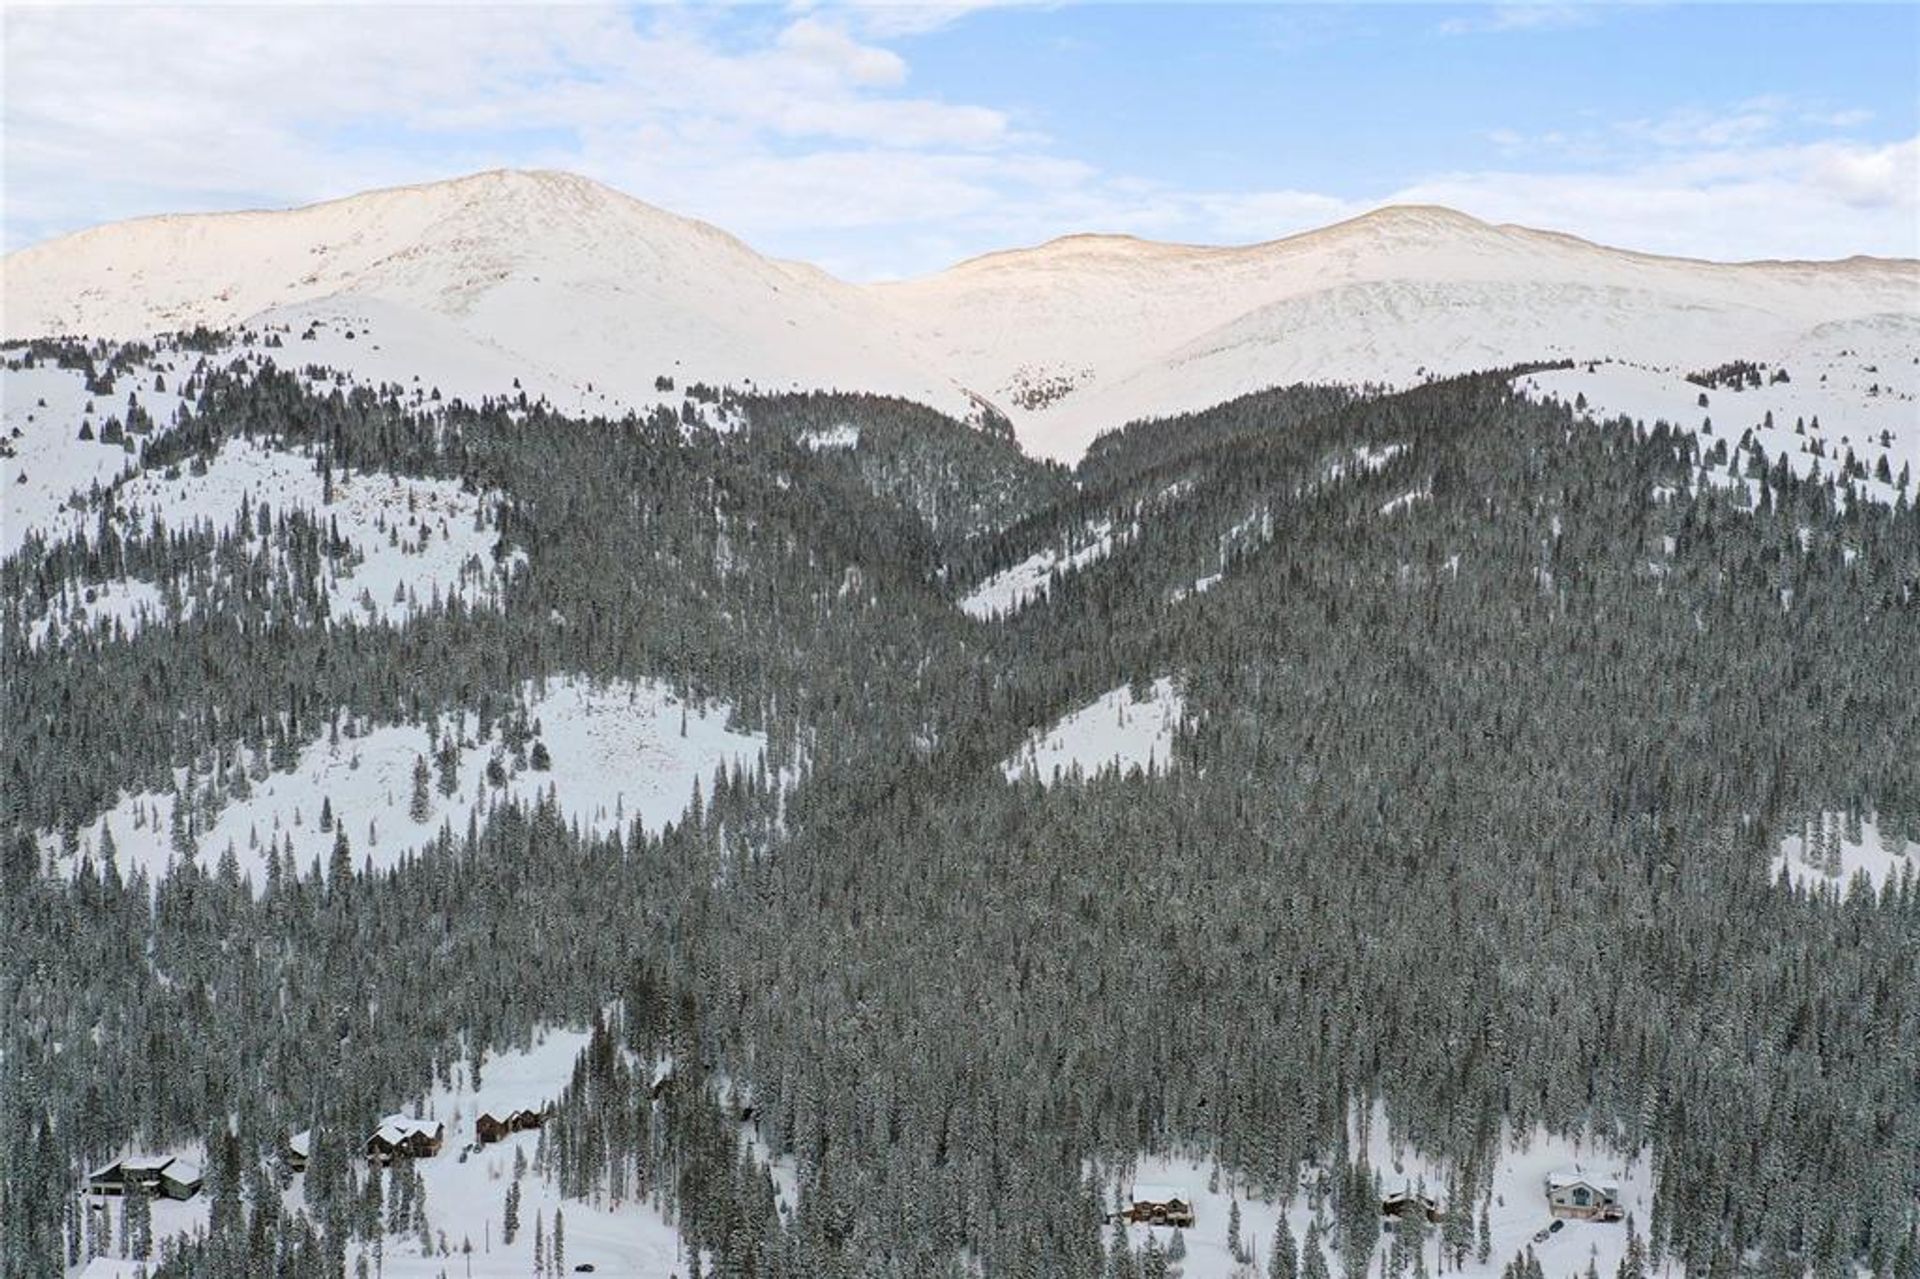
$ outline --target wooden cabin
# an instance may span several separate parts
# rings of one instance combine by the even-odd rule
[[[385,1117],[366,1143],[366,1153],[369,1159],[384,1164],[396,1157],[423,1158],[437,1155],[444,1139],[444,1127],[438,1120],[420,1119],[397,1114]]]
[[[1147,1224],[1191,1228],[1194,1224],[1193,1198],[1181,1188],[1140,1184],[1135,1186],[1130,1197],[1123,1202],[1118,1214],[1131,1224]]]
[[[176,1200],[187,1200],[199,1193],[204,1182],[199,1168],[188,1161],[176,1159],[168,1162],[159,1175],[159,1191],[167,1197]]]
[[[1585,1220],[1619,1221],[1624,1219],[1625,1211],[1619,1200],[1619,1186],[1614,1182],[1593,1178],[1578,1173],[1562,1172],[1548,1175],[1546,1189],[1552,1216]]]
[[[1417,1214],[1430,1224],[1436,1224],[1441,1221],[1443,1214],[1439,1202],[1432,1197],[1411,1189],[1404,1188],[1385,1196],[1381,1202],[1381,1215],[1397,1219]]]
[[[284,1155],[286,1164],[291,1171],[298,1173],[306,1170],[310,1161],[311,1153],[311,1130],[304,1130],[294,1134],[287,1140]]]
[[[474,1130],[477,1141],[482,1144],[497,1142],[512,1133],[542,1127],[548,1111],[549,1106],[512,1108],[496,1107],[482,1111],[475,1119]]]
[[[474,1129],[475,1138],[479,1143],[487,1144],[499,1141],[511,1131],[506,1116],[490,1111],[483,1111],[475,1118]]]

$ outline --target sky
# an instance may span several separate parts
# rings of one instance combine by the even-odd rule
[[[1920,256],[1920,5],[1261,5],[1033,4],[957,0],[906,6],[805,3],[715,6],[19,5],[4,8],[4,242],[10,250],[102,222],[155,213],[285,206],[498,167],[560,168],[592,176],[648,202],[720,225],[761,250],[860,280],[926,273],[978,253],[1094,230],[1209,244],[1274,239],[1392,203],[1432,203],[1637,249],[1710,258]]]

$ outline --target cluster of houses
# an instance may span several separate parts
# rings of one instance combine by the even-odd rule
[[[395,1158],[428,1158],[438,1155],[445,1141],[445,1127],[440,1121],[394,1114],[383,1117],[364,1143],[364,1155],[371,1161],[385,1166]],[[513,1133],[541,1127],[550,1111],[550,1104],[536,1107],[496,1107],[481,1111],[474,1120],[475,1146],[494,1143]],[[305,1172],[312,1154],[312,1130],[302,1130],[288,1138],[283,1156],[293,1172]]]
[[[1626,1208],[1620,1203],[1619,1183],[1574,1172],[1557,1172],[1548,1175],[1544,1184],[1549,1210],[1553,1217],[1612,1222],[1624,1221]],[[1417,1216],[1429,1223],[1439,1224],[1445,1214],[1441,1204],[1433,1197],[1409,1187],[1387,1194],[1381,1201],[1381,1215],[1396,1219]]]
[[[1549,1174],[1544,1185],[1552,1216],[1606,1222],[1623,1221],[1626,1212],[1619,1199],[1619,1184],[1569,1172]],[[1109,1220],[1135,1224],[1191,1228],[1195,1223],[1194,1198],[1181,1188],[1140,1184],[1109,1214]],[[1383,1196],[1380,1207],[1383,1216],[1394,1219],[1417,1218],[1431,1224],[1439,1224],[1446,1214],[1439,1200],[1413,1188],[1403,1188]]]
[[[191,1199],[202,1189],[203,1179],[200,1169],[189,1161],[171,1156],[131,1156],[111,1162],[87,1175],[87,1189],[96,1196],[120,1196],[136,1191],[152,1197],[164,1197],[177,1200]]]

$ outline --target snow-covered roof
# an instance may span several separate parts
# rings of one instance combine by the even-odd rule
[[[1562,1171],[1549,1174],[1547,1180],[1548,1190],[1566,1189],[1582,1185],[1613,1195],[1618,1195],[1618,1182],[1598,1179],[1574,1172]]]
[[[1193,1201],[1191,1196],[1184,1188],[1166,1185],[1144,1184],[1135,1184],[1133,1191],[1133,1202],[1162,1204],[1176,1200],[1190,1205]]]
[[[294,1154],[303,1158],[310,1156],[311,1144],[311,1129],[293,1134],[288,1141],[288,1148]]]
[[[391,1145],[412,1136],[421,1135],[431,1138],[437,1138],[442,1134],[443,1125],[437,1120],[415,1118],[394,1113],[383,1118],[373,1136]]]
[[[161,1174],[165,1177],[181,1185],[201,1180],[201,1169],[195,1164],[185,1160],[176,1159],[168,1162]]]
[[[119,1163],[126,1172],[140,1173],[138,1172],[158,1173],[174,1162],[174,1157],[167,1155],[149,1155],[147,1156],[130,1156]]]

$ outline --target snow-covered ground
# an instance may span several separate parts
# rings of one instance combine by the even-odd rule
[[[270,850],[290,850],[299,875],[328,866],[336,835],[319,824],[323,805],[329,803],[335,827],[346,831],[355,869],[392,867],[448,825],[464,831],[467,814],[511,799],[528,802],[550,791],[564,816],[589,831],[624,829],[633,822],[652,832],[684,814],[696,787],[708,784],[718,766],[735,762],[750,767],[763,755],[765,738],[729,729],[730,709],[721,703],[692,707],[660,684],[617,682],[599,686],[572,678],[524,689],[523,703],[552,761],[544,772],[507,754],[497,725],[486,739],[478,741],[472,716],[441,720],[442,741],[455,734],[464,742],[452,795],[442,794],[429,731],[421,725],[377,726],[354,736],[325,734],[302,749],[294,770],[250,780],[245,796],[232,796],[194,835],[200,863],[211,868],[232,847],[241,873],[263,889]],[[82,829],[69,870],[88,855],[99,865],[103,832],[110,827],[123,876],[139,865],[157,882],[177,857],[173,835],[174,794],[157,791],[125,796],[103,816]],[[424,817],[417,821],[412,811],[415,763],[423,758],[431,771]],[[178,784],[204,791],[210,778],[180,771]],[[238,745],[232,757],[256,772],[263,760]],[[43,831],[40,847],[51,860],[59,850],[58,835]],[[489,784],[488,764],[499,757],[506,784]]]
[[[1773,347],[1759,347],[1739,357],[1767,365],[1759,387],[1703,387],[1687,380],[1687,373],[1706,371],[1698,366],[1607,361],[1526,375],[1514,380],[1521,393],[1574,405],[1583,416],[1598,421],[1626,417],[1648,427],[1660,421],[1700,434],[1703,452],[1723,440],[1731,450],[1749,430],[1771,459],[1784,455],[1795,473],[1835,475],[1850,452],[1869,472],[1861,490],[1874,500],[1893,501],[1902,469],[1910,469],[1909,500],[1920,499],[1920,353],[1920,314],[1827,325],[1797,340]],[[1882,461],[1893,484],[1880,479]],[[1770,380],[1783,369],[1788,381]]]
[[[1899,840],[1881,832],[1876,817],[1863,817],[1857,832],[1848,832],[1844,813],[1824,813],[1818,821],[1807,821],[1801,832],[1784,837],[1769,874],[1776,879],[1783,868],[1797,886],[1808,889],[1844,893],[1855,875],[1864,873],[1876,889],[1897,878],[1909,865],[1920,874],[1920,843]]]
[[[1470,1279],[1496,1279],[1505,1264],[1530,1245],[1548,1275],[1559,1279],[1584,1274],[1591,1260],[1603,1276],[1612,1276],[1626,1250],[1627,1225],[1567,1220],[1562,1229],[1537,1244],[1532,1237],[1551,1223],[1543,1187],[1549,1173],[1574,1172],[1619,1183],[1620,1199],[1643,1235],[1652,1203],[1652,1174],[1648,1158],[1629,1160],[1597,1146],[1535,1132],[1523,1145],[1509,1138],[1496,1171],[1488,1216],[1491,1250],[1484,1265],[1471,1257],[1458,1273]],[[1182,1232],[1187,1254],[1181,1265],[1186,1279],[1239,1279],[1228,1236],[1231,1205],[1237,1197],[1241,1208],[1241,1243],[1265,1276],[1269,1249],[1282,1211],[1277,1203],[1258,1199],[1223,1175],[1209,1188],[1212,1171],[1207,1164],[1177,1158],[1142,1157],[1130,1176],[1118,1176],[1117,1193],[1146,1183],[1183,1189],[1193,1196],[1196,1225]],[[1381,1121],[1368,1135],[1368,1157],[1385,1193],[1422,1188],[1445,1207],[1445,1169],[1391,1143]],[[1315,1211],[1304,1187],[1285,1212],[1297,1245],[1302,1246]],[[1127,1226],[1132,1243],[1141,1248],[1152,1235],[1165,1248],[1174,1233],[1166,1227]],[[1428,1273],[1438,1273],[1439,1228],[1427,1230]],[[1390,1239],[1383,1234],[1373,1259],[1373,1274],[1381,1273]],[[1324,1252],[1330,1274],[1341,1274],[1341,1258],[1329,1247]],[[1321,1217],[1323,1239],[1332,1243],[1330,1208]],[[1477,1223],[1480,1203],[1466,1205]]]
[[[494,539],[484,495],[466,491],[455,481],[336,471],[329,502],[324,479],[308,455],[274,448],[259,440],[229,440],[201,474],[191,468],[144,472],[119,485],[117,501],[123,527],[145,529],[158,519],[176,529],[200,523],[227,533],[236,527],[244,501],[254,515],[254,536],[264,542],[270,534],[256,518],[263,504],[275,514],[298,510],[327,522],[353,547],[360,561],[327,581],[330,617],[401,623],[419,611],[458,596],[472,604],[494,599],[503,581],[491,554]],[[32,619],[35,641],[116,618],[134,630],[148,613],[158,614],[159,593],[150,583],[118,582],[102,593],[80,583],[44,617]],[[57,535],[88,534],[98,513],[68,508],[46,520],[44,530]]]
[[[1100,520],[1073,534],[1064,542],[1043,548],[1018,563],[992,574],[959,602],[962,610],[976,619],[987,620],[1017,612],[1027,604],[1046,597],[1053,574],[1073,572],[1107,557],[1117,545],[1129,540],[1136,530],[1131,526],[1116,533],[1111,520]]]
[[[135,464],[135,456],[121,443],[102,444],[97,437],[110,417],[125,421],[130,394],[163,430],[170,426],[180,406],[175,369],[183,360],[160,356],[117,378],[111,393],[89,393],[82,371],[42,364],[32,368],[0,369],[0,556],[13,554],[31,533],[71,524],[73,513],[65,510],[75,494],[108,484]],[[155,376],[163,378],[168,390],[154,391]],[[94,439],[79,439],[83,423]]]
[[[1061,776],[1090,775],[1110,768],[1125,772],[1137,769],[1149,773],[1164,771],[1171,765],[1174,738],[1185,716],[1184,700],[1169,676],[1155,680],[1146,699],[1136,702],[1129,687],[1116,688],[1056,722],[1049,730],[1032,733],[1023,747],[1002,766],[1010,780],[1031,774],[1049,786]]]

